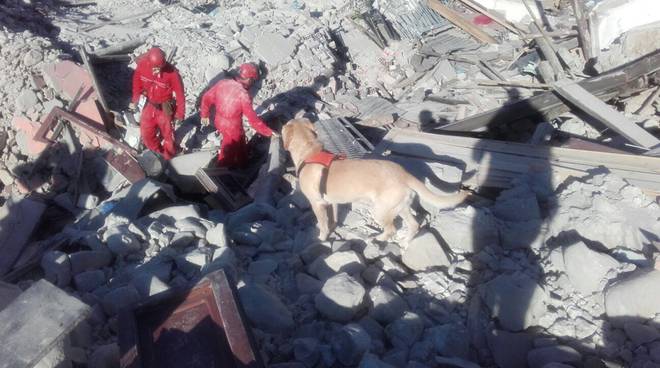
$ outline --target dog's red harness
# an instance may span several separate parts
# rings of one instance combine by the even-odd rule
[[[323,166],[323,169],[321,177],[320,188],[321,194],[325,194],[325,190],[326,186],[328,169],[331,165],[333,161],[338,160],[342,160],[346,159],[346,156],[342,154],[338,155],[323,150],[312,155],[305,159],[298,169],[298,177],[304,167],[309,164],[319,164]]]

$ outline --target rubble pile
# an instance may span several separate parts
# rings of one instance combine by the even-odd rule
[[[474,0],[441,1],[185,0],[165,4],[147,1],[8,1],[0,10],[0,93],[2,206],[0,214],[0,316],[26,328],[19,334],[7,327],[0,328],[1,353],[42,366],[124,367],[139,358],[146,366],[176,352],[176,366],[188,365],[184,344],[214,350],[194,363],[207,364],[227,345],[228,353],[268,367],[652,367],[660,365],[660,210],[658,98],[658,27],[652,15],[629,21],[620,2],[634,9],[645,0],[591,1],[576,7],[565,1],[522,2]],[[470,191],[471,199],[455,208],[438,210],[424,201],[415,201],[415,216],[424,223],[418,235],[407,244],[401,228],[389,243],[373,239],[381,230],[364,203],[339,205],[339,224],[327,241],[320,241],[317,220],[279,141],[256,142],[254,166],[238,173],[212,165],[221,137],[200,126],[197,110],[201,93],[245,62],[258,62],[263,77],[254,89],[256,111],[276,130],[294,116],[310,118],[326,150],[349,157],[386,159],[398,162],[435,192]],[[186,91],[186,119],[176,132],[183,151],[168,163],[139,145],[140,130],[126,111],[135,59],[156,44],[164,49],[181,73]],[[41,335],[28,313],[40,313],[47,335]],[[145,343],[164,353],[138,358]],[[582,38],[587,31],[597,38],[587,45]],[[51,306],[40,297],[60,301]]]

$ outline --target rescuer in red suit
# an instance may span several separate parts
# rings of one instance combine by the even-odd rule
[[[248,91],[251,86],[259,77],[259,72],[255,65],[247,63],[240,66],[238,76],[232,79],[221,80],[205,93],[202,98],[200,112],[202,124],[209,125],[210,106],[215,106],[215,127],[222,136],[221,148],[218,154],[218,162],[220,166],[232,168],[241,168],[247,164],[248,152],[248,147],[242,123],[242,117],[246,116],[250,125],[260,134],[267,137],[274,136],[280,136],[267,126],[257,115],[252,106],[253,101]]]
[[[167,160],[171,159],[176,153],[176,145],[174,139],[174,126],[185,117],[185,100],[183,84],[178,70],[172,65],[167,63],[164,52],[159,47],[153,47],[138,59],[137,66],[133,76],[133,86],[132,97],[129,109],[134,110],[141,95],[146,95],[147,102],[141,114],[140,123],[141,138],[147,148],[162,155]]]

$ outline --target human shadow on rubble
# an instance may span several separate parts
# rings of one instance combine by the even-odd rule
[[[277,125],[279,130],[283,124],[299,115],[300,112],[304,111],[303,117],[307,118],[313,121],[316,120],[313,111],[315,103],[323,100],[318,94],[319,90],[327,86],[329,82],[329,77],[321,75],[314,78],[311,85],[295,87],[287,91],[278,94],[262,102],[261,106],[268,109],[271,104],[273,108],[264,113],[264,120],[272,122]]]
[[[58,48],[72,55],[75,54],[73,47],[59,38],[60,28],[54,25],[50,18],[51,16],[62,14],[57,2],[38,0],[29,2],[21,0],[4,0],[0,8],[0,26],[6,26],[10,32],[19,33],[26,31],[30,32],[36,36],[48,39],[54,47]],[[69,12],[77,10],[68,7]]]

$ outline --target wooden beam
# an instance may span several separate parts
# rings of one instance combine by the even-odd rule
[[[428,0],[428,6],[457,27],[468,33],[481,42],[484,43],[497,44],[497,40],[467,20],[458,13],[436,0]]]
[[[554,87],[554,91],[570,102],[574,106],[588,114],[617,132],[631,142],[648,150],[660,147],[660,140],[633,122],[624,115],[602,101],[579,85],[574,82],[566,80],[555,83]]]
[[[579,0],[572,0],[572,4],[576,20],[581,49],[582,49],[585,61],[589,61],[592,57],[591,48],[590,49],[591,41],[591,36],[589,32],[589,28],[585,16],[584,2]]]
[[[568,111],[568,107],[563,102],[554,92],[548,92],[525,99],[488,111],[470,117],[452,124],[442,127],[443,130],[454,131],[472,131],[488,126],[510,123],[528,118],[540,121],[553,117],[562,112]],[[603,100],[617,96],[623,89],[635,87],[638,79],[643,76],[660,70],[660,49],[650,54],[601,75],[581,81],[579,85],[594,95]]]

